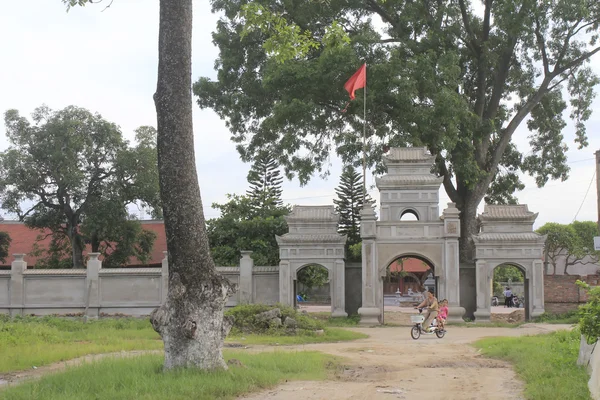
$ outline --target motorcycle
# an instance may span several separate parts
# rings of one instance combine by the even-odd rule
[[[419,315],[411,315],[411,322],[415,324],[411,330],[411,337],[415,340],[419,339],[421,334],[430,335],[434,334],[440,339],[445,336],[446,330],[442,329],[437,326],[437,320],[433,318],[429,331],[423,331],[422,324],[426,318],[422,314],[423,308],[418,308]]]

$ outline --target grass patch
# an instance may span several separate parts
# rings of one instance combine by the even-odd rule
[[[354,315],[346,317],[331,317],[331,314],[328,312],[317,312],[315,313],[309,313],[309,315],[318,320],[322,321],[329,327],[351,327],[358,326],[360,319],[360,315]]]
[[[242,361],[243,367],[231,367],[228,371],[204,372],[191,370],[161,371],[163,359],[161,356],[149,355],[128,359],[107,359],[77,367],[71,368],[64,372],[44,377],[36,381],[5,389],[0,392],[5,400],[60,400],[91,399],[99,400],[132,399],[156,400],[173,399],[232,399],[242,394],[272,387],[285,380],[320,380],[328,377],[329,373],[340,367],[335,357],[316,352],[267,352],[253,355],[235,352],[225,352],[226,359],[233,358]]]
[[[310,331],[304,331],[300,332],[295,335],[263,335],[251,334],[245,335],[241,334],[231,335],[226,339],[226,342],[238,343],[252,345],[291,345],[332,342],[348,341],[366,338],[369,336],[361,333],[348,330],[332,328],[324,328],[324,334],[320,335]]]
[[[158,334],[154,332],[148,320],[144,319],[125,318],[119,319],[102,319],[85,323],[79,319],[69,319],[54,317],[17,317],[12,320],[0,315],[0,373],[21,370],[75,358],[90,354],[95,354],[119,351],[163,349],[163,344]]]
[[[534,322],[540,323],[557,324],[577,324],[580,317],[577,310],[561,314],[557,314],[545,313],[540,316],[535,318]]]
[[[482,322],[478,323],[474,322],[447,322],[446,325],[454,327],[478,328],[516,328],[526,323],[524,322],[513,323],[503,322]]]
[[[585,369],[576,365],[580,341],[580,332],[576,329],[572,331],[558,331],[550,334],[512,338],[491,338],[483,339],[475,343],[475,346],[481,349],[483,354],[490,357],[508,361],[513,364],[518,375],[526,383],[525,394],[527,399],[536,400],[550,400],[554,399],[569,400],[588,400],[590,396],[587,384],[589,377]]]

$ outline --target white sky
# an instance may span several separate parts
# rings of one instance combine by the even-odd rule
[[[26,116],[43,103],[56,110],[71,105],[85,107],[120,125],[127,138],[132,139],[134,129],[141,125],[156,125],[155,109],[152,98],[156,84],[157,62],[158,0],[115,0],[110,8],[103,12],[104,7],[100,5],[76,8],[67,13],[61,0],[0,1],[0,94],[0,113],[14,107]],[[219,214],[209,206],[214,202],[223,202],[227,193],[244,193],[247,188],[246,176],[249,166],[240,161],[224,122],[212,110],[201,110],[195,105],[194,116],[196,161],[206,217],[211,218]],[[527,188],[517,195],[521,203],[527,203],[532,211],[539,212],[537,226],[549,221],[568,223],[572,221],[581,205],[594,173],[594,151],[600,148],[600,100],[594,101],[594,114],[587,124],[591,146],[581,151],[575,149],[572,123],[564,131],[569,147],[570,179],[563,183],[550,181],[544,189],[538,189],[531,178],[525,177]],[[215,77],[214,63],[219,51],[212,43],[211,33],[216,25],[217,17],[210,13],[209,1],[194,1],[193,80],[203,76]],[[306,186],[301,188],[297,181],[284,182],[284,201],[293,204],[331,204],[341,169],[340,161],[333,158],[330,177],[327,181],[316,177]],[[591,187],[578,215],[578,220],[597,220],[595,182]],[[521,151],[528,152],[527,131],[523,123],[514,140]],[[0,126],[0,150],[7,148],[3,122]],[[441,210],[449,199],[441,188]],[[600,73],[600,57],[594,59],[595,69]],[[377,192],[371,194],[378,200]]]

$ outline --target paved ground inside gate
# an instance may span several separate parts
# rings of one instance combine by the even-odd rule
[[[570,329],[568,325],[528,324],[515,328],[482,328],[450,327],[445,338],[439,339],[432,336],[423,336],[417,341],[410,338],[410,327],[355,329],[371,336],[369,338],[352,342],[320,344],[286,347],[285,350],[314,350],[346,358],[346,369],[338,374],[335,380],[312,382],[289,382],[271,390],[242,398],[246,400],[290,400],[405,399],[428,399],[493,400],[522,399],[522,385],[509,363],[484,358],[469,344],[484,337],[501,336],[517,336],[547,333],[561,329]],[[247,351],[281,351],[283,347],[253,347]]]

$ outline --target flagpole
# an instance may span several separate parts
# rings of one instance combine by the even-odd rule
[[[363,121],[363,155],[362,159],[363,177],[363,208],[366,201],[366,93],[367,89],[366,74],[366,67],[365,69],[365,86],[363,90],[364,94],[363,109],[364,114]]]

